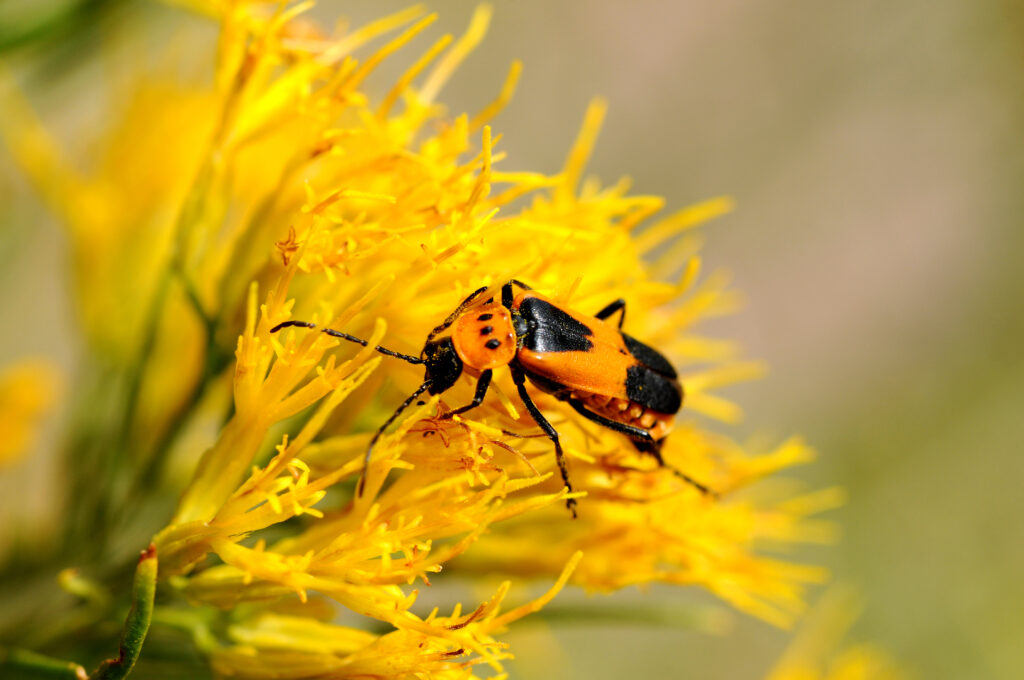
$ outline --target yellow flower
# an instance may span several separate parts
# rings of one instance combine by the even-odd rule
[[[34,442],[41,419],[54,403],[61,384],[57,370],[50,362],[40,359],[26,359],[11,364],[0,370],[0,466],[9,465],[19,460]]]
[[[432,23],[419,6],[340,36],[329,36],[301,18],[308,4],[222,2],[202,4],[221,25],[211,90],[156,79],[139,88],[110,129],[106,161],[86,177],[69,170],[22,100],[0,104],[0,128],[22,164],[69,223],[84,327],[96,350],[123,367],[133,396],[125,419],[143,446],[125,452],[159,476],[161,456],[171,456],[169,477],[194,464],[173,517],[154,539],[165,600],[153,612],[154,623],[188,629],[219,675],[245,677],[471,677],[480,663],[500,673],[510,652],[496,637],[510,624],[546,604],[567,582],[600,592],[656,582],[705,587],[742,610],[784,626],[803,610],[804,588],[825,578],[823,570],[769,557],[764,549],[832,540],[831,526],[813,516],[839,502],[835,490],[800,495],[761,479],[813,456],[798,438],[768,450],[750,450],[707,427],[695,414],[731,422],[740,412],[715,390],[762,372],[730,342],[703,337],[694,330],[702,320],[735,310],[738,300],[722,274],[703,275],[693,228],[731,209],[729,198],[716,198],[658,219],[662,198],[630,195],[626,180],[605,188],[583,173],[605,111],[602,102],[592,104],[561,172],[554,176],[504,169],[503,141],[489,125],[514,89],[521,67],[515,62],[491,105],[476,115],[449,116],[436,99],[445,83],[486,31],[491,10],[480,7],[462,38],[441,37],[377,100],[363,88],[368,74]],[[722,497],[707,497],[627,444],[622,436],[580,419],[564,404],[539,393],[536,401],[562,435],[581,511],[571,520],[551,447],[521,406],[509,376],[499,371],[485,404],[451,421],[434,416],[472,398],[469,380],[406,411],[375,449],[363,495],[353,493],[371,433],[423,377],[410,365],[305,329],[270,332],[284,320],[307,319],[418,356],[424,338],[470,290],[519,278],[573,309],[596,310],[620,296],[628,302],[627,330],[669,354],[678,366],[687,392],[685,409],[663,452],[669,466],[710,484]],[[417,592],[434,579],[496,573],[555,584],[541,599],[505,610],[508,581],[468,615],[457,605],[448,616],[416,609]],[[197,461],[195,446],[231,392],[229,416]],[[226,610],[227,631],[212,631],[204,612]],[[360,615],[387,624],[383,635],[359,629]],[[108,312],[116,307],[130,322],[111,325]],[[390,41],[367,53],[365,43],[384,34]]]
[[[796,636],[777,665],[768,676],[766,680],[901,680],[908,676],[886,655],[869,644],[859,644],[836,652],[842,638],[858,615],[860,607],[854,594],[845,588],[835,587],[826,592],[806,618]]]

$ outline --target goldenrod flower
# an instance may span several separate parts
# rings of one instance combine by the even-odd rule
[[[124,455],[164,485],[188,477],[172,519],[154,538],[164,599],[153,612],[154,624],[187,630],[219,675],[256,678],[359,677],[472,677],[481,663],[500,673],[510,652],[498,637],[507,626],[545,605],[568,582],[597,592],[656,582],[703,586],[741,610],[785,626],[803,610],[805,585],[824,580],[823,570],[767,556],[763,549],[832,539],[831,526],[813,517],[838,502],[835,490],[796,495],[761,479],[813,456],[796,437],[768,450],[751,450],[710,429],[698,414],[730,423],[740,414],[716,389],[760,374],[761,366],[741,359],[735,344],[698,335],[700,321],[735,310],[737,297],[722,274],[703,275],[694,227],[731,209],[731,200],[719,197],[661,218],[662,198],[630,195],[626,180],[605,188],[583,173],[605,111],[602,101],[592,104],[561,172],[553,176],[507,169],[492,119],[514,90],[521,66],[513,64],[492,105],[475,115],[450,116],[436,100],[446,82],[486,31],[490,10],[479,8],[462,38],[441,37],[379,98],[365,90],[366,77],[433,21],[419,6],[341,36],[328,35],[301,17],[308,4],[224,2],[201,3],[221,24],[211,89],[148,76],[112,123],[104,160],[84,173],[72,170],[14,91],[0,107],[0,128],[16,156],[67,223],[74,254],[82,322],[96,351],[116,364],[128,390]],[[473,395],[468,380],[406,412],[375,448],[363,495],[353,494],[370,434],[423,377],[409,365],[301,328],[271,334],[283,320],[307,319],[416,356],[427,333],[471,290],[518,278],[575,309],[595,310],[619,296],[628,301],[627,330],[673,356],[687,391],[685,409],[663,452],[668,465],[708,483],[722,498],[708,498],[631,447],[621,436],[584,421],[555,399],[539,394],[536,400],[562,434],[580,504],[580,519],[571,520],[549,440],[539,438],[507,375],[497,375],[491,397],[480,407],[450,421],[435,416]],[[513,607],[504,603],[509,581],[481,604],[426,613],[414,607],[418,591],[437,579],[487,573],[554,584],[543,598]],[[229,415],[200,457],[195,447],[231,392]],[[227,626],[213,630],[209,612],[225,610]],[[370,632],[361,616],[377,620],[390,632]],[[385,45],[367,52],[366,43],[386,34]]]

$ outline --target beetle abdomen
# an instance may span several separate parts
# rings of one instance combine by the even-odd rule
[[[591,411],[596,414],[623,424],[635,426],[648,431],[655,440],[659,440],[668,435],[672,428],[674,422],[675,414],[657,412],[630,400],[591,393],[577,391],[572,392],[571,397],[579,400]]]

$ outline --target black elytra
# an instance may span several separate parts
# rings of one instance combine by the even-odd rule
[[[523,338],[523,346],[533,351],[547,353],[576,352],[585,352],[591,350],[593,345],[587,337],[593,335],[592,330],[549,302],[535,298],[526,298],[519,307],[519,314],[527,321],[528,329]]]

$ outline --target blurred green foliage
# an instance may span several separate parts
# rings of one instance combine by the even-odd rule
[[[57,76],[71,64],[83,58],[102,41],[106,29],[129,0],[5,0],[0,6],[0,57],[20,52],[31,52],[37,76],[44,79]]]

